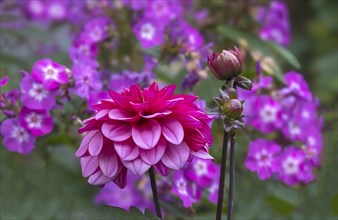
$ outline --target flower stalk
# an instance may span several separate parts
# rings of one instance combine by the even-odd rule
[[[160,206],[159,201],[157,189],[156,183],[155,174],[153,166],[149,168],[149,174],[151,185],[153,195],[154,203],[156,211],[156,214],[158,218],[162,220],[162,215]]]
[[[252,84],[250,80],[240,75],[243,69],[244,57],[236,47],[235,50],[223,50],[221,54],[217,52],[208,57],[208,64],[211,71],[216,78],[225,82],[223,86],[219,90],[220,94],[219,97],[213,97],[218,107],[218,110],[223,119],[224,133],[221,165],[219,185],[218,200],[217,205],[216,220],[221,220],[224,194],[226,166],[226,162],[228,143],[230,138],[230,162],[228,202],[227,219],[232,220],[234,201],[235,166],[235,129],[244,127],[244,123],[242,119],[242,114],[244,106],[244,100],[240,101],[237,94],[236,87],[239,87],[247,90],[251,90]]]

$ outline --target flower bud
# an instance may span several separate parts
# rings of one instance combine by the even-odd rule
[[[242,76],[238,76],[235,78],[234,85],[235,85],[246,90],[251,90],[253,86],[251,80],[250,80],[247,78]]]
[[[239,100],[235,99],[231,99],[224,103],[223,108],[223,113],[227,116],[231,118],[236,118],[241,117],[243,110],[243,106],[241,102]]]
[[[217,79],[222,80],[229,80],[234,77],[238,76],[242,71],[243,69],[243,65],[244,57],[239,50],[235,47],[235,51],[231,50],[223,50],[222,53],[216,52],[209,56],[208,57],[208,64],[211,71]]]

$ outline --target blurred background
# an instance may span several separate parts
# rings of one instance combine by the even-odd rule
[[[256,175],[245,168],[244,161],[250,136],[244,131],[239,133],[236,149],[236,177],[234,219],[315,219],[338,219],[338,105],[338,74],[337,70],[338,58],[337,42],[338,26],[338,1],[311,0],[307,1],[297,0],[287,0],[292,40],[288,48],[298,60],[301,66],[297,71],[302,73],[314,96],[318,97],[320,102],[319,113],[324,119],[324,126],[322,130],[324,138],[324,149],[321,160],[321,165],[315,172],[316,178],[312,183],[289,187],[280,182],[272,180],[262,181]],[[52,133],[38,140],[32,153],[27,155],[10,152],[1,144],[0,153],[1,160],[0,209],[0,218],[5,220],[10,219],[100,219],[104,218],[121,219],[148,219],[137,212],[129,214],[121,210],[102,209],[93,200],[100,188],[89,185],[82,176],[79,161],[74,155],[81,139],[77,135],[78,123],[62,127],[63,121],[56,121],[57,129]],[[48,57],[66,66],[71,66],[68,50],[72,43],[73,36],[78,27],[68,22],[46,22],[27,18],[22,11],[22,2],[11,0],[0,1],[1,10],[0,49],[0,68],[1,78],[6,75],[10,76],[10,81],[5,87],[1,87],[1,93],[8,91],[12,88],[19,87],[21,69],[29,71],[36,60]],[[194,24],[207,40],[214,43],[213,50],[218,51],[239,44],[236,31],[247,32],[252,35],[240,35],[250,43],[250,36],[255,34],[249,27],[252,19],[246,8],[255,5],[268,5],[268,1],[214,1],[194,1],[194,8],[208,10],[210,22],[204,25]],[[166,219],[214,219],[216,206],[204,198],[201,202],[188,209],[182,209],[178,204],[166,207]],[[193,91],[211,104],[211,97],[217,95],[219,83],[211,77],[202,80]],[[163,82],[180,84],[185,74],[184,69],[176,76],[166,76],[165,72],[176,71],[173,66],[166,66],[163,62],[161,67],[154,71]],[[222,137],[220,123],[213,123],[214,145],[210,150],[218,163],[221,158],[216,156],[220,150]],[[131,16],[130,9],[117,9],[121,20]],[[285,73],[293,68],[289,63],[281,61],[280,65]],[[252,59],[248,61],[247,73],[253,72],[255,68]],[[70,105],[59,111],[66,115],[75,109]],[[134,65],[138,65],[137,57]],[[253,46],[260,48],[261,44]],[[223,35],[222,28],[226,28]],[[1,114],[1,121],[5,116]],[[128,56],[127,52],[123,56]]]

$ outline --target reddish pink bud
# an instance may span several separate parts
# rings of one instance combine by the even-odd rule
[[[213,53],[212,55],[208,56],[208,64],[211,71],[215,76],[217,79],[222,80],[229,80],[234,77],[239,76],[243,69],[243,65],[244,57],[239,50],[235,47],[235,51],[231,50],[223,50],[221,53],[217,52]]]

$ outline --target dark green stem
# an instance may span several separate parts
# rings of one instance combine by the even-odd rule
[[[230,168],[229,185],[228,204],[228,208],[227,219],[229,220],[233,219],[232,218],[234,203],[234,193],[235,175],[235,136],[235,132],[233,131],[230,136],[231,136],[230,139],[231,144],[230,145]]]
[[[150,167],[149,172],[149,174],[151,185],[153,195],[154,203],[156,211],[157,217],[161,219],[162,219],[162,215],[160,206],[159,201],[157,189],[155,175],[154,168],[152,167]]]
[[[229,136],[228,132],[224,131],[223,143],[222,150],[222,154],[221,167],[219,183],[218,196],[217,207],[216,220],[221,220],[222,216],[223,203],[224,193],[225,180],[226,166],[227,151],[228,143],[228,136]]]

